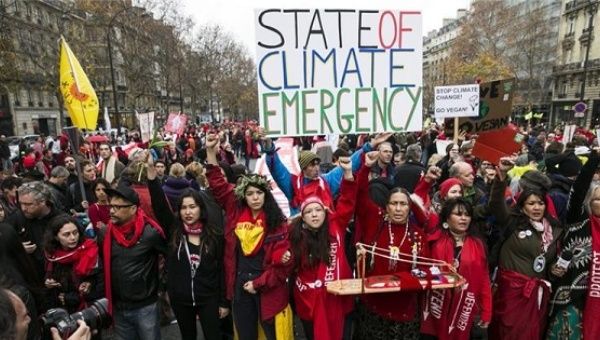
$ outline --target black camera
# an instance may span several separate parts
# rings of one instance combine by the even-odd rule
[[[55,327],[58,331],[62,338],[66,339],[77,330],[79,326],[76,320],[82,320],[89,326],[91,330],[97,330],[108,327],[111,323],[111,318],[108,312],[108,301],[106,298],[102,298],[93,302],[91,306],[75,313],[69,315],[69,314],[65,309],[59,308],[50,309],[40,318],[43,325],[44,331],[49,331],[51,327]]]

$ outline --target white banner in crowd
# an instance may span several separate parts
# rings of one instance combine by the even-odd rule
[[[260,9],[255,11],[257,62],[257,76],[260,116],[260,123],[268,136],[288,136],[383,132],[420,131],[422,124],[422,12],[405,10],[275,9]]]
[[[154,111],[146,113],[137,113],[136,111],[136,116],[138,120],[140,128],[140,132],[141,136],[143,142],[147,142],[151,140],[154,129]]]
[[[294,147],[294,142],[292,138],[280,138],[275,142],[275,146],[278,151],[278,155],[282,162],[290,173],[296,175],[301,171],[297,160],[298,156],[297,151]],[[271,181],[272,191],[274,197],[277,203],[282,210],[285,216],[290,217],[291,212],[290,208],[289,201],[281,189],[277,185],[275,181],[274,181],[266,163],[266,155],[262,155],[262,157],[257,160],[255,167],[255,173],[266,176]]]
[[[442,86],[437,86],[434,91],[435,111],[435,118],[473,117],[479,116],[479,109],[480,93],[479,84],[468,84],[466,85]]]
[[[575,133],[576,127],[578,126],[574,125],[566,125],[563,132],[563,138],[562,143],[565,145],[571,141]]]

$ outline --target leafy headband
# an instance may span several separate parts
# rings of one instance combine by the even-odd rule
[[[271,186],[267,178],[264,176],[256,174],[252,174],[250,175],[246,175],[241,177],[239,182],[235,188],[234,193],[237,198],[241,200],[245,199],[245,192],[248,186],[251,185],[261,188],[265,190],[270,190]]]

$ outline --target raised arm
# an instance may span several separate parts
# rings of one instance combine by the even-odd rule
[[[352,163],[348,157],[340,157],[340,165],[344,171],[344,176],[340,190],[340,195],[337,202],[335,218],[339,226],[344,227],[348,225],[355,212],[356,197],[358,189],[357,182],[354,178],[352,171]]]
[[[488,203],[490,212],[496,219],[496,225],[504,226],[508,223],[509,217],[509,210],[504,195],[507,184],[507,172],[515,165],[512,161],[506,158],[500,160],[501,165],[497,169],[497,176],[493,179],[490,194],[490,198]]]
[[[226,181],[218,165],[217,157],[218,139],[213,133],[206,136],[207,168],[207,177],[211,191],[215,199],[220,206],[229,213],[231,211],[236,208],[237,201],[233,190],[234,186]]]
[[[583,221],[586,217],[584,206],[584,200],[593,178],[595,172],[600,162],[600,156],[596,147],[592,152],[588,160],[581,170],[572,186],[570,191],[569,200],[567,204],[566,223],[573,223]]]
[[[152,155],[148,155],[147,164],[147,182],[153,211],[158,221],[165,231],[170,234],[170,230],[175,221],[175,217],[169,205],[159,180],[157,178],[157,174],[155,169]]]
[[[265,148],[266,159],[266,163],[272,176],[274,180],[278,186],[282,191],[290,202],[291,202],[293,198],[292,179],[292,174],[288,170],[279,157],[277,151],[274,144],[270,138],[266,138],[262,141]]]

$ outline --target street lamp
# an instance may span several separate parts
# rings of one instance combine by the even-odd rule
[[[121,10],[115,13],[111,18],[108,24],[107,31],[107,44],[109,61],[109,65],[111,74],[111,78],[113,97],[114,106],[116,123],[117,131],[117,137],[121,132],[121,119],[118,104],[118,96],[115,78],[115,71],[113,63],[112,49],[112,45],[111,32],[116,19],[122,14],[126,12],[136,8],[137,7],[126,7]],[[144,14],[144,16],[148,14]]]
[[[585,84],[587,76],[587,72],[589,57],[590,49],[592,41],[593,35],[593,27],[594,15],[598,8],[598,3],[594,3],[589,5],[588,10],[590,15],[587,28],[588,42],[586,47],[586,51],[584,60],[583,65],[583,72],[580,92],[580,96],[579,101],[584,103],[585,93]],[[582,125],[585,124],[585,115],[584,117],[584,121]]]

